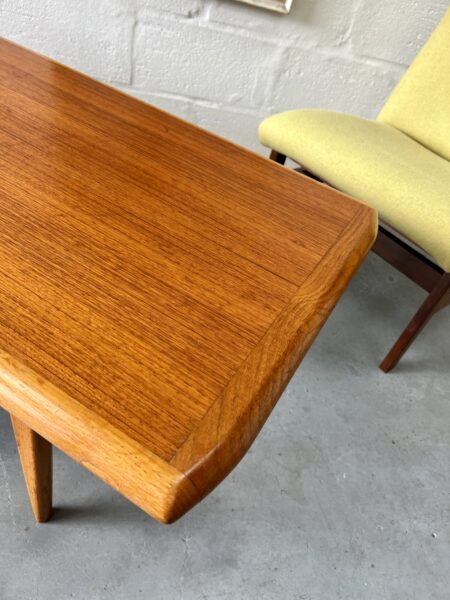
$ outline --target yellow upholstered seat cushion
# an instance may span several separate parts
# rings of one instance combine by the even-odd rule
[[[260,124],[259,133],[261,143],[291,158],[333,186],[374,207],[382,219],[423,249],[446,271],[450,271],[450,163],[388,124],[324,110],[293,110],[269,117]]]

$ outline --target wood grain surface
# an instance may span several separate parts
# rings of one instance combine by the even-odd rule
[[[28,427],[15,417],[11,416],[12,424],[28,492],[36,522],[45,522],[50,518],[52,511],[52,445],[45,439]]]
[[[336,301],[372,244],[377,229],[374,211],[329,188],[2,39],[0,55],[0,403],[30,427],[95,472],[159,520],[169,522],[185,512],[223,479],[247,450]]]

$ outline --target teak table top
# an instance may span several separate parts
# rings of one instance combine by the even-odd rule
[[[245,454],[299,363],[375,238],[376,220],[373,210],[331,189],[47,59],[3,40],[0,44],[0,405],[161,521],[169,523],[187,511],[223,479]]]

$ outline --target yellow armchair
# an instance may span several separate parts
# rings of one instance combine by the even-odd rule
[[[432,315],[450,302],[450,9],[396,87],[375,121],[326,110],[293,110],[271,116],[261,123],[259,133],[261,143],[272,149],[271,158],[283,164],[287,156],[298,163],[303,171],[370,205],[378,211],[381,223],[374,250],[427,290],[430,294],[380,365],[386,373],[394,366]]]

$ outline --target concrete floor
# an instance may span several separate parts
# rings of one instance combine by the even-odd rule
[[[377,368],[378,362],[425,294],[375,256],[369,256],[289,386],[249,454],[225,482],[189,514],[172,526],[161,526],[60,452],[55,452],[55,517],[48,525],[34,525],[7,414],[0,412],[0,600],[175,600],[252,599],[315,600],[442,600],[450,598],[450,309],[436,316],[394,373],[385,376]]]

